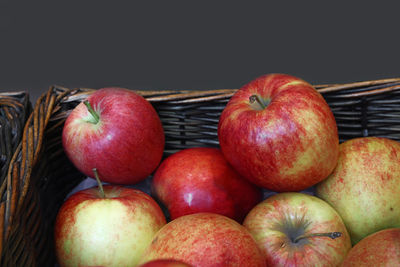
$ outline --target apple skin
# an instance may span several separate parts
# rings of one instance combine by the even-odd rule
[[[343,260],[346,254],[351,248],[351,243],[349,235],[341,218],[337,212],[326,202],[316,197],[306,194],[295,192],[289,193],[279,193],[266,199],[254,207],[246,217],[243,223],[244,227],[252,234],[261,250],[263,251],[268,266],[338,266]],[[318,233],[329,233],[332,232],[340,232],[341,236],[334,239],[326,236],[317,236],[301,239],[295,242],[296,238],[302,235],[306,235]]]
[[[83,190],[72,195],[64,202],[57,215],[55,226],[55,245],[58,262],[60,266],[135,266],[144,250],[159,229],[166,224],[165,216],[155,200],[145,193],[135,189],[112,185],[103,186],[106,198],[102,198],[97,187]]]
[[[138,267],[191,267],[191,266],[181,261],[179,261],[171,259],[157,259],[159,260],[154,260],[141,265]]]
[[[299,191],[306,189],[326,178],[332,171],[336,165],[339,151],[339,141],[337,127],[332,111],[320,93],[308,83],[296,77],[284,74],[268,74],[255,79],[235,92],[221,114],[218,129],[218,136],[221,149],[228,162],[244,177],[259,186],[276,192]],[[261,108],[257,101],[252,103],[249,99],[254,95],[258,95],[267,108]]]
[[[152,191],[154,196],[166,206],[172,220],[184,215],[201,212],[212,212],[227,216],[241,223],[248,212],[258,203],[262,200],[262,193],[261,189],[240,176],[228,163],[219,149],[215,148],[199,147],[181,150],[175,153],[164,160],[155,172],[152,182]]]
[[[233,266],[250,267],[265,266],[265,260],[255,241],[248,231],[241,225],[235,221],[225,216],[213,213],[197,213],[179,217],[165,225],[155,236],[153,240],[144,253],[140,262],[143,263],[157,259],[173,259],[183,261],[196,267],[221,266]]]
[[[400,228],[388,228],[374,233],[366,237],[359,242],[350,250],[341,266],[344,267],[363,267],[372,266],[376,267],[385,266],[389,267],[396,266],[400,266]]]
[[[352,139],[342,143],[340,146],[340,153],[337,166],[330,176],[316,186],[316,196],[328,202],[336,209],[343,219],[351,237],[353,245],[368,235],[380,230],[387,228],[400,227],[400,143],[391,139],[375,137],[363,137]]]
[[[95,112],[99,114],[100,119],[98,123],[92,123],[93,117],[83,102],[77,105],[67,118],[63,128],[62,137],[63,146],[67,156],[79,171],[90,177],[94,177],[92,169],[97,168],[101,181],[117,184],[134,184],[146,178],[156,169],[162,158],[165,144],[165,138],[163,128],[159,116],[151,104],[144,98],[133,91],[121,88],[110,87],[97,90],[87,98]]]

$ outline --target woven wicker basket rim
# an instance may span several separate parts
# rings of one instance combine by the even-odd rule
[[[191,103],[230,98],[238,89],[209,89],[205,90],[156,90],[152,91],[142,90],[133,90],[144,97],[151,102],[160,102],[167,101],[172,104],[176,104]],[[341,95],[341,97],[349,97],[347,98],[378,94],[391,91],[400,90],[400,78],[389,78],[385,79],[373,80],[341,84],[313,85],[319,93],[331,93],[343,91],[343,90],[353,88],[366,88],[366,90],[359,92],[355,92]],[[71,94],[63,101],[67,102],[80,100],[86,97],[97,90],[96,89],[90,88],[75,88]],[[385,88],[374,89],[373,86],[385,85]],[[373,89],[368,90],[369,86]],[[64,87],[54,86],[55,87],[63,88]],[[390,84],[394,86],[386,86]]]

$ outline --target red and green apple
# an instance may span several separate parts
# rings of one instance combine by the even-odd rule
[[[155,200],[148,195],[138,190],[114,185],[106,185],[103,191],[95,187],[79,191],[70,196],[63,204],[57,215],[55,226],[55,245],[58,262],[60,266],[135,266],[145,249],[149,245],[157,231],[166,224],[165,216]]]
[[[400,143],[396,141],[386,138],[372,137],[361,137],[352,139],[340,144],[340,153],[337,166],[330,176],[316,186],[316,195],[326,201],[337,210],[343,219],[350,234],[353,244],[355,244],[368,235],[383,229],[395,227],[400,227]]]
[[[265,266],[265,260],[253,237],[241,224],[225,216],[213,213],[196,213],[182,216],[168,223],[155,235],[153,240],[142,255],[141,264],[158,259],[173,259],[186,262],[191,265],[197,267],[222,266],[252,267]]]
[[[388,228],[369,235],[356,244],[349,252],[343,262],[342,267],[368,267],[372,266],[377,267],[389,267],[400,266],[400,228]]]
[[[252,234],[261,250],[264,254],[268,266],[338,266],[342,261],[351,247],[351,243],[349,235],[345,226],[339,214],[326,202],[314,196],[296,192],[289,192],[287,193],[279,193],[269,197],[254,207],[246,217],[243,223],[244,227]]]
[[[93,93],[83,102],[77,105],[69,115],[64,124],[62,135],[62,143],[67,156],[77,169],[89,177],[93,177],[92,169],[97,168],[101,181],[117,184],[134,184],[148,177],[156,168],[161,161],[164,149],[165,140],[163,128],[159,117],[152,105],[144,98],[133,91],[121,88],[110,87],[98,90]]]
[[[221,149],[228,162],[244,177],[257,185],[276,192],[293,191],[300,191],[310,187],[326,178],[333,170],[336,165],[339,152],[339,143],[337,125],[333,114],[329,106],[323,97],[315,88],[305,81],[296,77],[284,74],[268,74],[255,79],[235,92],[221,114],[218,127],[218,136]]]

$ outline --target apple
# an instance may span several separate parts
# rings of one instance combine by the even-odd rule
[[[218,136],[221,149],[228,162],[244,177],[259,186],[276,192],[299,191],[306,189],[326,178],[333,170],[336,165],[339,151],[339,141],[337,127],[332,111],[320,93],[308,83],[296,77],[284,74],[269,74],[257,78],[235,92],[221,114],[218,126]]]
[[[197,267],[220,266],[233,266],[250,267],[265,266],[265,260],[254,239],[246,229],[236,221],[225,216],[213,213],[197,213],[188,215],[182,216],[168,223],[155,235],[153,240],[144,252],[140,263],[144,263],[157,259],[173,259],[183,261],[189,264]]]
[[[199,212],[211,212],[221,214],[236,220],[241,223],[247,213],[258,203],[262,200],[262,190],[240,176],[228,163],[221,152],[219,148],[201,147],[192,148],[184,149],[173,154],[164,160],[155,172],[152,182],[152,191],[156,198],[167,207],[171,219],[175,219],[181,216]]]
[[[171,259],[157,259],[159,260],[154,260],[141,265],[138,267],[191,267],[191,266],[181,261],[179,261]]]
[[[383,266],[400,266],[400,228],[388,228],[374,233],[366,237],[356,244],[349,252],[343,262],[342,267],[349,267],[353,266],[355,267],[372,266],[376,267]]]
[[[93,177],[92,169],[97,168],[101,181],[117,184],[134,184],[145,179],[156,169],[162,158],[165,144],[165,138],[163,128],[159,116],[151,104],[143,97],[131,90],[120,88],[111,87],[98,90],[91,94],[86,100],[75,107],[65,121],[62,134],[62,143],[67,156],[77,169],[89,177]]]
[[[339,214],[326,202],[314,196],[297,192],[289,192],[285,193],[279,193],[269,197],[254,207],[246,217],[243,223],[244,227],[253,235],[259,247],[265,255],[267,266],[338,266],[343,260],[348,251],[351,249],[351,243],[349,235],[343,222]]]
[[[55,226],[55,246],[57,259],[60,266],[135,266],[145,249],[150,243],[157,231],[166,224],[165,216],[155,200],[148,195],[138,190],[115,185],[106,185],[102,191],[96,187],[82,190],[73,194],[64,202],[57,215]]]
[[[387,228],[400,227],[400,143],[396,141],[386,138],[372,137],[360,137],[341,143],[340,148],[340,153],[337,166],[330,176],[316,186],[316,195],[329,203],[336,209],[343,219],[351,237],[353,245],[368,235]]]

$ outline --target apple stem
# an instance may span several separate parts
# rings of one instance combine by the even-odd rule
[[[331,232],[327,233],[317,233],[306,235],[302,235],[296,238],[293,242],[296,243],[300,240],[305,238],[318,237],[324,236],[325,237],[331,237],[329,238],[334,239],[342,236],[342,233],[340,232]]]
[[[105,195],[102,183],[99,178],[98,171],[97,173],[97,168],[93,168],[94,175],[97,181],[98,185],[101,198],[105,198]]]
[[[98,123],[100,119],[99,115],[95,112],[88,100],[85,100],[84,103],[86,106],[88,110],[93,117],[94,121],[90,121],[91,123],[96,124]]]
[[[256,102],[260,105],[263,110],[264,108],[265,110],[266,106],[262,100],[261,99],[259,95],[255,94],[253,96],[252,94],[249,98],[250,103],[252,103]]]

